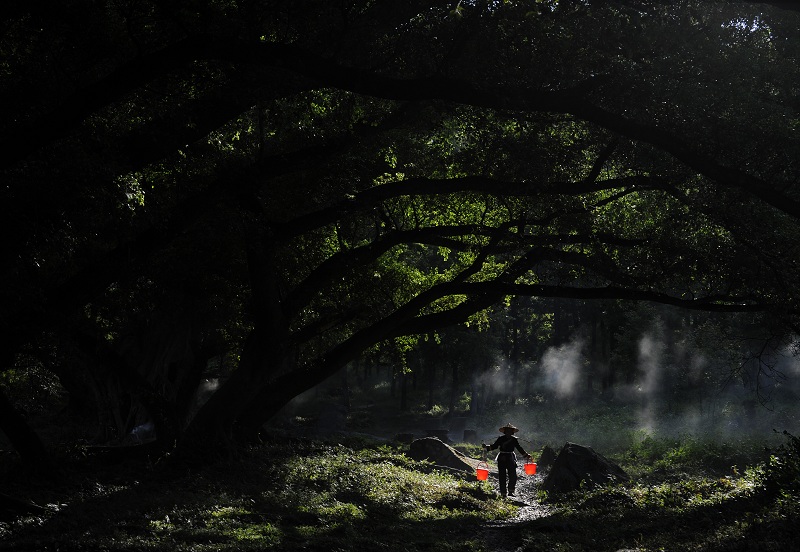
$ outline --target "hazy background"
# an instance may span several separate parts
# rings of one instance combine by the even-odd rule
[[[482,367],[472,370],[468,378],[459,377],[458,399],[453,413],[448,408],[449,367],[442,369],[433,408],[426,408],[429,395],[425,374],[417,374],[416,386],[407,383],[407,410],[400,409],[400,381],[391,363],[371,368],[368,373],[363,366],[351,366],[316,389],[298,397],[274,424],[307,435],[349,431],[390,439],[403,432],[425,437],[427,429],[451,429],[449,436],[455,442],[463,441],[463,429],[476,429],[479,440],[494,440],[501,425],[510,422],[521,428],[519,435],[534,451],[546,444],[557,447],[570,440],[602,450],[617,450],[647,437],[712,439],[727,442],[747,441],[782,442],[784,429],[796,435],[800,418],[800,362],[790,343],[764,348],[765,339],[744,339],[741,334],[700,335],[702,331],[681,333],[680,339],[658,318],[638,328],[638,335],[627,344],[634,362],[623,371],[627,377],[602,390],[599,375],[606,369],[591,359],[589,339],[579,331],[564,343],[543,347],[540,358],[516,367],[497,353]],[[512,393],[513,372],[517,371],[517,391]],[[612,355],[612,362],[622,362],[621,357]],[[697,346],[704,339],[712,345]]]

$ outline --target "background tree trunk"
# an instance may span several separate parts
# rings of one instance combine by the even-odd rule
[[[427,398],[427,410],[431,410],[434,405],[435,394],[436,384],[436,370],[435,361],[428,361],[426,373],[428,389]]]
[[[400,412],[407,412],[409,408],[408,405],[408,382],[409,378],[405,370],[401,370],[399,374],[400,382]]]
[[[452,378],[450,392],[450,396],[448,408],[448,412],[452,415],[455,413],[455,409],[458,395],[459,385],[459,365],[455,361],[452,365]]]

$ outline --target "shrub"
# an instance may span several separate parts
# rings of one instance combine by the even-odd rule
[[[783,493],[797,494],[800,490],[800,439],[787,431],[783,431],[788,441],[778,447],[775,454],[771,455],[767,463],[764,476],[764,485],[769,495],[774,496]]]

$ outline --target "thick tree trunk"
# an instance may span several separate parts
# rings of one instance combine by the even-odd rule
[[[176,442],[185,428],[193,407],[193,402],[201,382],[203,373],[212,355],[208,350],[203,350],[203,346],[198,346],[199,353],[186,360],[186,367],[182,378],[176,389],[173,400],[168,404],[168,408],[160,418],[161,422],[156,428],[158,441],[168,448]]]
[[[293,374],[287,374],[278,378],[269,385],[262,389],[261,393],[242,412],[235,428],[235,436],[239,443],[256,442],[264,425],[295,397],[310,388],[309,381],[305,372],[301,370]]]
[[[245,342],[237,369],[228,377],[197,413],[178,444],[176,458],[180,461],[195,462],[200,454],[204,457],[232,449],[236,439],[236,422],[245,418],[242,414],[253,407],[253,401],[269,386],[274,384],[274,377],[288,370],[287,361],[290,357],[289,328],[283,309],[281,287],[275,260],[275,243],[273,237],[263,228],[254,227],[245,229],[252,296],[253,328]]]
[[[254,329],[247,338],[238,367],[220,386],[200,409],[190,423],[178,444],[176,456],[179,460],[190,462],[207,455],[214,456],[232,449],[236,440],[234,433],[234,425],[248,405],[269,381],[268,373],[272,371],[267,361],[271,356],[270,337],[262,330]]]
[[[253,228],[248,233],[248,264],[250,269],[253,298],[254,328],[249,336],[238,367],[197,414],[179,443],[175,458],[192,461],[205,451],[231,447],[235,441],[248,441],[257,437],[263,425],[299,394],[312,388],[331,376],[359,355],[368,347],[392,337],[424,331],[427,323],[436,328],[462,321],[465,317],[495,302],[500,296],[484,294],[440,316],[424,317],[421,325],[417,316],[421,308],[450,293],[450,286],[437,286],[419,295],[388,316],[361,330],[329,350],[307,366],[298,366],[294,348],[290,343],[289,320],[291,309],[281,302],[283,287],[278,280],[279,270],[274,258],[274,245],[265,234],[258,240],[259,228]],[[392,366],[388,366],[389,374],[392,377]],[[456,378],[454,390],[459,386]]]

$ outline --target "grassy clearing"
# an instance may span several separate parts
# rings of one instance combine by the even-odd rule
[[[628,450],[619,461],[634,476],[631,483],[606,488],[588,489],[562,496],[540,496],[552,505],[552,516],[524,524],[523,533],[524,550],[554,550],[563,552],[632,550],[643,551],[780,551],[795,549],[800,533],[800,441],[787,435],[787,443],[771,454],[755,444],[721,444],[690,438],[680,440],[647,438]]]
[[[348,445],[303,441],[262,446],[242,453],[237,459],[189,472],[142,464],[103,464],[85,460],[69,464],[48,483],[25,481],[23,472],[6,472],[6,491],[47,505],[47,514],[0,524],[0,550],[206,551],[306,550],[481,551],[498,549],[492,539],[501,538],[503,546],[530,551],[615,551],[620,549],[701,551],[790,550],[800,537],[800,442],[787,434],[785,444],[768,454],[758,445],[704,442],[695,438],[675,439],[644,438],[614,458],[633,476],[631,483],[550,497],[540,490],[537,497],[551,513],[546,517],[484,530],[487,521],[511,521],[518,508],[495,497],[493,484],[434,470],[429,464],[411,461],[396,448],[355,441]]]
[[[86,467],[51,489],[39,489],[40,500],[50,498],[49,514],[0,525],[1,549],[38,550],[136,550],[182,552],[263,550],[267,549],[298,550],[477,550],[481,549],[479,528],[483,522],[512,516],[516,507],[495,498],[490,484],[434,471],[429,464],[414,462],[387,446],[358,448],[318,443],[295,443],[288,447],[264,446],[245,453],[238,460],[192,472],[176,473],[157,468],[137,475],[130,466],[105,467],[91,475]]]

